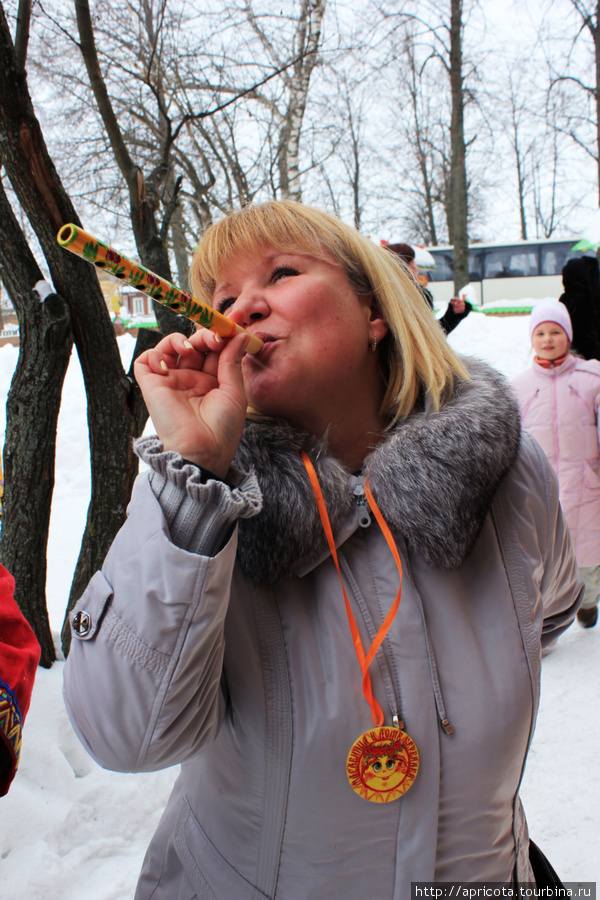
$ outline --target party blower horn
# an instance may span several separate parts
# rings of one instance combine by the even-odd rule
[[[262,341],[205,303],[190,295],[171,283],[113,250],[107,245],[74,224],[66,224],[58,231],[57,240],[61,246],[150,296],[155,300],[183,316],[223,337],[231,337],[238,333],[250,334],[250,339],[246,348],[248,353],[257,353],[263,345]]]

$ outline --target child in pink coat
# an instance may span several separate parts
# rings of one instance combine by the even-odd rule
[[[597,623],[600,583],[600,361],[580,359],[569,352],[572,336],[571,320],[565,305],[557,301],[544,301],[534,307],[530,320],[530,335],[535,353],[533,365],[514,379],[512,385],[520,405],[523,427],[534,435],[544,450],[558,476],[561,502],[573,539],[578,563],[586,587],[582,606],[576,616],[584,627],[592,627]]]

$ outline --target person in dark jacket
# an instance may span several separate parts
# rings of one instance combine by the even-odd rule
[[[571,348],[585,359],[600,359],[600,271],[597,257],[584,257],[569,260],[562,269],[564,292],[559,299],[567,307],[573,327],[573,337]]]
[[[448,334],[455,329],[460,322],[470,314],[473,305],[459,297],[453,297],[449,303],[445,313],[438,321],[445,333]],[[433,298],[430,291],[418,281],[418,267],[415,260],[415,252],[413,247],[404,243],[385,244],[387,249],[395,253],[408,267],[414,276],[421,293],[432,310],[434,306]]]

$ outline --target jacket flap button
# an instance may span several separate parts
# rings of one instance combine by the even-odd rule
[[[73,618],[73,628],[77,635],[81,637],[85,636],[90,632],[92,624],[91,616],[84,610],[80,610]]]

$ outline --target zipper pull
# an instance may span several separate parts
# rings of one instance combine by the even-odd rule
[[[371,517],[366,495],[364,491],[364,480],[361,476],[357,481],[354,488],[353,493],[356,499],[356,503],[358,514],[359,527],[367,528],[371,523]]]

